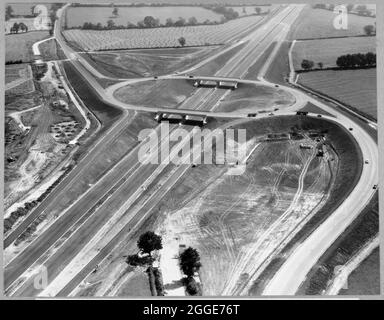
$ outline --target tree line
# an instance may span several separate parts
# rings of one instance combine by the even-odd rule
[[[355,68],[359,68],[376,67],[376,54],[372,52],[364,53],[360,53],[348,54],[337,57],[336,64],[338,68],[344,69]],[[315,65],[314,61],[306,59],[303,59],[301,65],[302,69],[307,70],[313,70]],[[317,65],[318,69],[323,69],[323,63],[318,61]],[[333,69],[335,68],[330,68]]]
[[[372,67],[376,66],[376,54],[371,52],[369,52],[365,54],[360,53],[343,55],[337,58],[337,59],[336,63],[338,67],[343,68],[359,68]]]
[[[14,33],[18,34],[20,32],[18,31],[24,32],[28,32],[28,26],[27,26],[22,22],[18,23],[16,21],[10,29],[10,33]]]
[[[106,25],[102,25],[101,23],[97,23],[85,22],[80,28],[84,30],[105,30],[128,29],[148,28],[169,27],[178,27],[189,26],[206,25],[210,25],[219,24],[219,21],[211,21],[208,19],[203,22],[199,23],[195,17],[192,17],[187,20],[181,17],[176,20],[171,19],[173,18],[168,18],[164,24],[160,23],[160,20],[155,18],[152,16],[146,16],[143,20],[138,22],[136,24],[129,22],[125,25],[116,25],[112,19],[108,20]]]
[[[239,13],[232,8],[228,8],[224,6],[202,6],[206,9],[211,10],[218,14],[222,16],[220,21],[211,21],[209,18],[202,22],[199,22],[196,17],[191,17],[187,19],[180,17],[176,20],[169,18],[166,19],[165,23],[160,23],[160,20],[155,18],[152,16],[147,16],[141,21],[136,24],[129,22],[125,25],[116,25],[112,19],[108,20],[106,25],[102,25],[101,23],[97,23],[85,22],[80,28],[84,30],[105,30],[124,29],[147,28],[170,27],[196,26],[201,25],[215,25],[224,23],[230,20],[236,19],[239,17]],[[119,13],[118,7],[113,7],[112,12],[113,17],[117,17]],[[255,15],[261,14],[261,7],[255,7]]]
[[[347,13],[353,13],[362,16],[375,17],[375,15],[372,11],[368,9],[366,5],[358,5],[357,4],[356,9],[354,4],[349,4],[345,6],[347,11]],[[316,4],[312,6],[315,9],[322,9],[327,10],[334,11],[336,5],[332,4]]]

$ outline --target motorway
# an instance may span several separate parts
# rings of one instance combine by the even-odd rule
[[[126,195],[132,205],[144,192],[137,193],[137,188],[150,178],[154,180],[161,171],[155,166],[148,165],[144,166],[137,163],[137,157],[136,148],[97,184],[84,194],[70,207],[61,215],[59,219],[13,259],[8,264],[5,269],[5,275],[7,292],[13,295],[35,295],[40,292],[33,288],[33,277],[29,276],[32,269],[37,271],[42,264],[47,267],[50,282],[60,273],[63,266],[70,261],[81,249],[81,244],[91,240],[93,235],[113,217],[112,205],[115,209],[123,207],[120,194]],[[200,93],[195,95],[184,104],[186,110],[197,109],[208,110],[215,99],[220,99],[224,93],[218,90],[199,89]],[[75,59],[71,61],[93,87],[99,96],[103,97],[105,91],[88,72],[88,66],[84,69],[83,62]],[[254,48],[258,48],[258,42],[264,35],[265,27],[261,36],[259,31],[255,33],[256,40],[239,53],[238,61],[248,56]],[[55,30],[56,38],[62,46],[66,55],[73,58],[76,54],[60,40],[58,26]],[[221,71],[223,75],[230,75],[235,66],[231,60]],[[98,207],[98,201],[103,194],[107,197],[105,201]],[[121,179],[117,178],[119,172],[128,172]],[[124,124],[120,121],[116,128],[121,128]],[[282,19],[282,14],[276,15],[277,19]],[[130,106],[123,105],[123,109],[130,109]],[[201,94],[206,97],[202,104]],[[245,67],[241,63],[239,70]],[[276,35],[272,34],[271,41]],[[174,177],[181,177],[179,173]],[[259,49],[261,54],[264,49]],[[80,172],[83,167],[78,167]],[[110,102],[107,97],[106,102]]]
[[[97,183],[75,201],[48,229],[43,232],[11,261],[5,266],[5,286],[7,295],[20,296],[68,296],[84,278],[105,258],[121,239],[125,235],[140,224],[168,191],[188,171],[188,166],[144,165],[139,163],[137,154],[140,144],[138,144]],[[296,97],[296,103],[287,110],[279,110],[278,115],[291,114],[302,107],[309,101],[333,115],[332,119],[345,127],[354,127],[353,135],[361,147],[365,158],[370,159],[370,165],[364,167],[362,176],[353,194],[354,198],[348,197],[343,204],[330,218],[331,222],[315,231],[293,254],[294,260],[288,259],[285,265],[267,287],[265,294],[279,294],[284,291],[293,294],[317,259],[320,254],[332,244],[334,238],[344,230],[370,199],[371,193],[366,192],[366,186],[377,184],[377,145],[364,131],[351,120],[339,114],[333,109],[293,88],[281,86]],[[104,77],[66,44],[60,33],[60,17],[55,27],[55,36],[67,56],[100,98],[106,103],[125,110],[123,116],[71,173],[33,213],[18,229],[11,233],[7,242],[9,246],[20,232],[52,203],[54,199],[63,195],[95,157],[103,152],[100,146],[113,141],[119,132],[128,126],[132,110],[157,112],[166,110],[128,105],[116,99],[113,94],[117,88],[136,81],[131,79],[106,90],[99,85],[93,76]],[[300,13],[302,6],[288,6],[275,15],[261,27],[248,36],[249,41],[214,77],[218,79],[236,78],[241,79],[256,59],[262,55],[272,42],[283,41],[291,25]],[[247,116],[243,114],[215,113],[213,109],[224,95],[229,92],[225,90],[201,88],[192,96],[183,103],[179,111],[212,116],[234,118]],[[33,284],[36,273],[43,264],[48,269],[49,286],[44,290],[36,289]],[[173,156],[193,135],[192,128],[188,128],[190,135],[187,139],[172,145]],[[257,82],[269,86],[276,86],[260,78]],[[163,77],[167,79],[180,77],[175,75]],[[316,252],[307,248],[318,248]],[[245,289],[239,294],[247,294]],[[171,126],[171,130],[175,130],[176,126]],[[161,148],[164,141],[160,141]]]

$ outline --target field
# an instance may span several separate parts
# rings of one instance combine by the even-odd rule
[[[298,82],[310,88],[327,95],[355,108],[377,119],[377,102],[376,73],[376,69],[365,69],[361,70],[355,70],[335,71],[329,70],[304,73],[300,74]]]
[[[14,3],[10,2],[6,4],[8,4],[12,7],[14,14],[14,15],[18,15],[22,16],[31,15],[31,12],[32,6],[36,4],[37,3],[30,3],[26,2],[22,3]],[[50,9],[51,5],[52,4],[47,3],[43,4],[48,8],[46,9]]]
[[[9,65],[5,66],[5,84],[10,84],[14,82],[14,81],[26,79],[31,77],[30,69],[29,65],[25,64],[17,64],[13,65]]]
[[[194,17],[201,23],[207,20],[219,22],[222,16],[210,10],[200,7],[190,7],[170,6],[168,7],[160,7],[156,8],[150,7],[117,7],[119,15],[115,17],[112,13],[113,8],[109,7],[70,7],[67,12],[67,27],[70,28],[81,27],[86,22],[90,22],[94,24],[100,23],[104,26],[107,25],[107,20],[113,20],[116,25],[122,25],[126,26],[129,23],[137,24],[139,21],[143,21],[146,16],[152,16],[156,19],[159,19],[161,24],[165,24],[166,19],[170,18],[174,21],[177,21],[181,17],[188,21],[189,18]]]
[[[124,78],[132,78],[163,75],[173,73],[178,70],[184,70],[203,59],[208,57],[212,54],[216,53],[220,48],[212,46],[208,47],[190,48],[155,49],[149,50],[135,50],[108,52],[89,54],[82,54],[86,59],[96,67],[99,71],[108,76]]]
[[[134,105],[138,105],[146,107],[161,107],[176,108],[197,90],[193,87],[192,83],[185,80],[165,80],[163,81],[149,81],[141,82],[118,89],[115,93],[116,98],[126,103]]]
[[[348,289],[342,289],[340,293],[342,295],[362,295],[362,287],[365,291],[363,294],[370,295],[376,295],[380,294],[380,255],[379,248],[377,248],[352,272],[348,279]]]
[[[293,61],[295,70],[301,70],[301,63],[303,59],[313,60],[317,69],[317,63],[322,62],[324,68],[331,67],[335,67],[337,58],[342,55],[356,53],[376,52],[376,37],[349,37],[347,38],[324,39],[318,40],[309,40],[296,42],[292,53]]]
[[[294,97],[282,90],[268,87],[244,84],[240,84],[240,86],[226,97],[215,110],[218,112],[238,112],[249,113],[268,110],[272,111],[276,108],[281,108],[293,104],[295,101]]]
[[[50,35],[48,31],[34,31],[36,32],[31,32],[19,34],[6,35],[5,38],[5,61],[17,60],[21,60],[24,62],[29,62],[33,60],[33,56],[32,47],[33,43],[46,38]]]
[[[18,64],[14,65],[5,65],[5,91],[7,95],[18,95],[33,92],[35,89],[33,80],[33,76],[31,68],[28,64]]]
[[[374,25],[376,18],[358,16],[354,14],[348,14],[348,28],[345,30],[339,30],[334,28],[333,21],[336,16],[337,15],[328,10],[318,9],[314,9],[309,6],[303,10],[296,23],[290,33],[290,39],[299,39],[318,38],[335,37],[365,35],[363,28],[366,25]]]
[[[251,16],[233,20],[226,23],[217,25],[161,28],[145,29],[111,30],[106,31],[84,30],[66,30],[64,33],[65,38],[70,42],[86,51],[112,50],[121,49],[148,48],[175,47],[180,47],[178,40],[181,36],[186,39],[186,46],[218,45],[226,43],[259,22],[261,18],[260,16]]]

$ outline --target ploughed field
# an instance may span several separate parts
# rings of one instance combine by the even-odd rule
[[[95,30],[79,30],[77,29],[67,30],[63,33],[67,41],[76,47],[85,51],[94,51],[123,49],[146,48],[180,47],[178,40],[181,36],[186,39],[186,46],[194,46],[215,45],[224,44],[238,37],[242,33],[255,26],[262,18],[261,16],[250,16],[232,20],[223,24],[213,25],[193,26],[158,28],[134,29],[108,30],[103,31]]]

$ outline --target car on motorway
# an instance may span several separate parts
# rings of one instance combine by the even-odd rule
[[[276,84],[275,83],[275,87],[278,88],[280,86]]]
[[[349,130],[352,131],[353,131],[353,128],[350,127]]]
[[[369,164],[369,161],[367,160],[365,160],[365,164]]]
[[[317,117],[321,118],[323,116],[320,114],[318,114]]]
[[[377,185],[376,183],[373,187],[374,190],[376,190],[378,186]]]
[[[250,113],[249,112],[248,117],[256,117],[257,115],[257,113]]]
[[[189,75],[189,78],[194,78],[194,76],[193,75]]]

